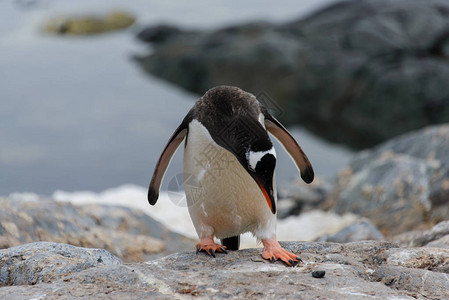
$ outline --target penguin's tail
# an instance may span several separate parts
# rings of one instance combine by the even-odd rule
[[[231,237],[222,239],[221,242],[224,247],[225,245],[227,249],[230,250],[239,250],[240,242],[240,237],[239,235]]]

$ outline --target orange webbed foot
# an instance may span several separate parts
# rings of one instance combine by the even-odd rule
[[[289,252],[282,248],[278,242],[275,238],[268,239],[262,240],[264,247],[262,254],[263,258],[274,262],[279,259],[281,260],[289,266],[296,266],[300,262],[302,262],[302,260],[294,254]]]
[[[207,238],[209,239],[201,239],[201,243],[196,244],[196,254],[197,254],[201,251],[203,251],[212,256],[215,258],[215,253],[217,252],[221,252],[227,254],[226,246],[221,245],[214,242],[213,239]]]

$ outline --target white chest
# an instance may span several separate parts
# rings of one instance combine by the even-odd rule
[[[246,232],[251,232],[261,239],[275,235],[275,217],[272,213],[260,189],[254,180],[240,164],[234,155],[214,142],[205,127],[199,122],[195,120],[189,124],[189,132],[183,160],[184,186],[189,207],[189,212],[196,229],[199,235],[203,234],[205,230],[212,230],[214,235],[219,238],[223,238],[240,234]],[[273,192],[276,196],[275,184]]]

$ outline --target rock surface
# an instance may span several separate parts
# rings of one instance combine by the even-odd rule
[[[340,2],[315,13],[304,19],[278,25],[261,22],[208,31],[184,31],[169,25],[148,28],[139,35],[142,39],[153,43],[154,51],[151,55],[136,57],[140,65],[148,72],[199,94],[216,85],[236,85],[258,96],[260,100],[274,109],[281,121],[303,125],[315,133],[333,141],[346,143],[356,148],[366,148],[399,134],[431,124],[449,122],[449,24],[449,3],[444,0],[355,0]]]
[[[77,206],[69,203],[59,202],[49,199],[38,198],[31,201],[20,196],[0,199],[0,248],[6,248],[36,241],[50,241],[92,248],[104,248],[127,262],[145,261],[180,251],[193,249],[195,242],[181,235],[170,231],[164,226],[142,212],[138,210],[115,206],[97,205],[89,205]]]
[[[0,288],[0,298],[7,299],[53,298],[64,299],[77,297],[101,299],[149,298],[156,299],[202,298],[206,299],[237,298],[254,299],[262,297],[268,299],[302,298],[307,299],[323,298],[328,299],[440,299],[449,297],[448,262],[449,249],[421,248],[400,248],[393,243],[376,241],[343,244],[307,242],[295,242],[283,243],[284,247],[290,251],[300,254],[305,263],[295,268],[290,268],[279,262],[270,263],[261,259],[261,249],[250,249],[231,252],[227,255],[219,253],[215,259],[202,254],[196,255],[192,252],[174,254],[167,257],[145,263],[121,264],[118,259],[105,263],[94,263],[99,254],[92,255],[89,250],[75,249],[77,254],[67,251],[52,250],[65,246],[58,244],[47,244],[39,249],[39,254],[33,255],[36,244],[23,245],[19,248],[0,250],[0,278],[24,278],[28,285],[10,285],[18,283],[10,280],[6,281],[9,285]],[[324,278],[315,278],[310,274],[314,271],[325,271]],[[35,276],[28,277],[29,274],[42,274],[40,283],[36,284]],[[87,264],[78,267],[84,259]],[[93,264],[87,263],[91,257]]]
[[[439,223],[432,228],[428,230],[414,231],[403,233],[391,238],[393,240],[397,242],[402,246],[412,246],[410,247],[424,246],[440,248],[449,248],[449,221],[444,221]]]
[[[327,207],[332,207],[337,213],[344,213],[351,212],[368,218],[386,235],[398,234],[408,231],[432,226],[441,221],[449,219],[449,125],[442,125],[427,128],[416,132],[412,132],[391,140],[373,149],[359,153],[345,170],[339,174],[337,182],[326,203]]]
[[[76,247],[71,245],[47,242],[38,242],[14,247],[0,251],[0,285],[32,285],[44,282],[50,282],[56,278],[99,266],[116,265],[122,264],[121,260],[103,249],[91,249]]]

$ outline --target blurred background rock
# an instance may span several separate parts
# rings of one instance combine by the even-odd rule
[[[46,22],[44,26],[44,31],[48,33],[74,35],[86,35],[103,33],[111,31],[120,30],[131,26],[135,21],[135,17],[128,13],[121,11],[114,11],[102,16],[57,17]]]
[[[262,21],[211,30],[192,31],[170,26],[158,26],[145,29],[139,35],[140,39],[153,44],[156,50],[149,55],[136,57],[136,61],[149,73],[174,83],[192,92],[202,94],[211,87],[222,84],[236,85],[257,95],[260,91],[264,91],[277,101],[284,112],[279,118],[289,124],[301,124],[311,131],[331,141],[343,143],[355,149],[370,147],[396,135],[432,124],[447,122],[449,118],[449,33],[448,25],[449,3],[445,1],[399,0],[359,0],[355,1],[340,1],[306,17],[277,24]]]

